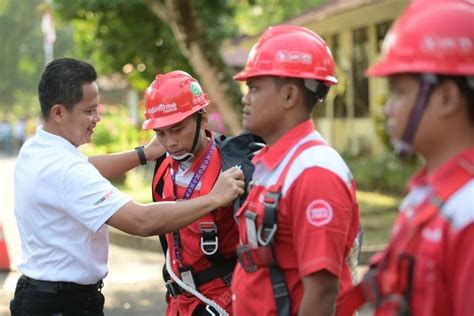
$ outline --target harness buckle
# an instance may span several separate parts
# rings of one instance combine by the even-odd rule
[[[254,262],[251,256],[250,252],[250,248],[246,245],[239,245],[236,251],[237,257],[240,263],[245,271],[250,273],[256,271],[258,267],[257,266]]]
[[[277,229],[277,225],[275,222],[271,228],[263,228],[263,226],[260,226],[257,231],[257,237],[258,241],[261,246],[267,246],[272,242]],[[262,231],[263,231],[266,237],[266,239],[262,238]]]
[[[167,290],[171,297],[175,298],[182,293],[182,291],[178,284],[171,280],[167,280],[169,281],[166,281],[165,286]]]
[[[200,222],[199,227],[201,234],[201,249],[205,255],[209,256],[215,254],[218,249],[218,244],[217,227],[214,222]]]
[[[264,196],[263,204],[264,208],[264,215],[263,224],[258,228],[257,237],[259,244],[263,246],[267,246],[272,242],[277,229],[276,211],[278,208],[281,192],[277,191],[268,191]],[[270,221],[267,221],[267,213],[272,215],[269,216]]]

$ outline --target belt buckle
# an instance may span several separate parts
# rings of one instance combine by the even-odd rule
[[[214,222],[200,222],[199,227],[201,234],[201,240],[200,244],[202,252],[206,255],[210,256],[216,253],[218,249],[218,244],[217,227]]]
[[[246,245],[240,245],[237,249],[236,251],[238,259],[240,263],[245,271],[250,273],[256,271],[258,267],[255,264],[250,254],[250,248]]]
[[[174,282],[175,281],[170,280],[166,281],[165,286],[169,293],[171,297],[175,298],[182,293],[178,293],[178,291],[175,287],[175,286],[179,286]]]

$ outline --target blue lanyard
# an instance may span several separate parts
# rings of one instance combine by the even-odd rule
[[[213,154],[215,150],[216,146],[214,142],[212,142],[210,147],[206,155],[202,161],[199,167],[194,174],[192,179],[188,185],[183,198],[185,200],[189,199],[192,195],[194,191],[208,167]],[[181,266],[182,257],[181,255],[180,244],[180,238],[179,231],[173,232],[173,236],[175,256]],[[175,175],[173,175],[173,183],[175,183]]]

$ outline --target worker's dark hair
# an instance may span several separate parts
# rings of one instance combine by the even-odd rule
[[[81,101],[83,97],[83,85],[94,82],[97,78],[97,74],[93,66],[86,62],[81,61],[69,58],[61,58],[50,62],[46,67],[41,77],[38,87],[38,95],[42,113],[44,120],[49,117],[51,108],[56,104],[61,104],[70,112],[75,105]]]

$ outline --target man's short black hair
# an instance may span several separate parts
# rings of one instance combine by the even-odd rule
[[[50,62],[46,67],[39,82],[38,89],[39,100],[44,120],[48,118],[52,107],[56,104],[62,104],[69,111],[73,110],[74,105],[81,101],[83,97],[83,92],[82,88],[84,84],[89,84],[93,82],[97,79],[97,74],[93,66],[88,63],[70,58],[61,58]]]

